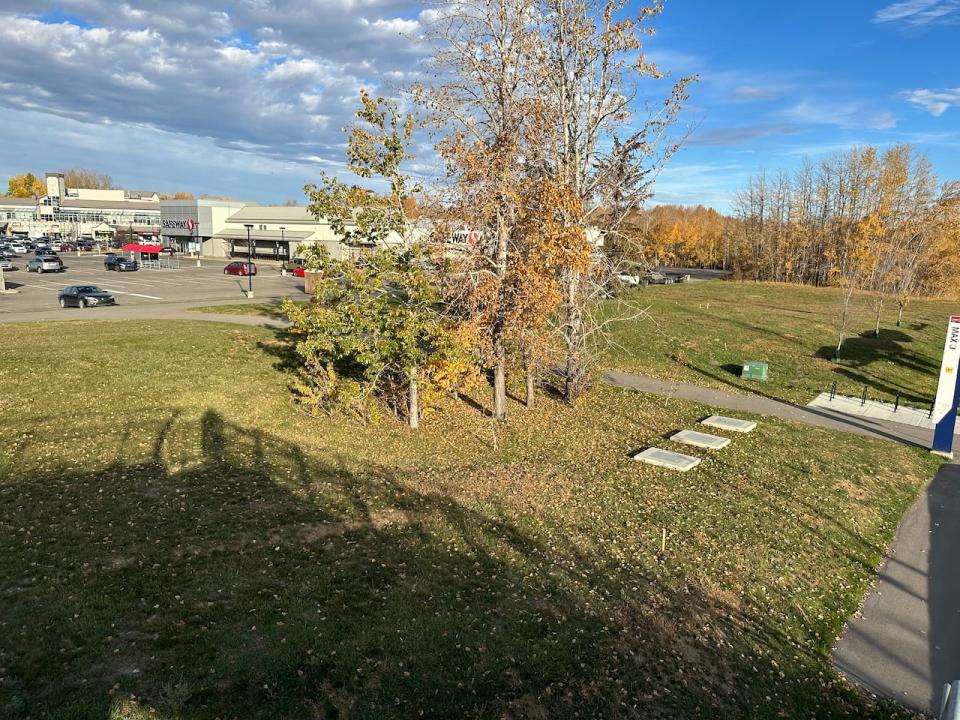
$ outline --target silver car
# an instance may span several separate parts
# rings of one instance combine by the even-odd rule
[[[8,271],[14,269],[14,266],[11,260],[0,256],[0,270]]]
[[[28,262],[26,268],[28,272],[33,271],[38,273],[51,272],[58,272],[62,271],[63,267],[59,258],[50,256],[40,256],[32,258]]]

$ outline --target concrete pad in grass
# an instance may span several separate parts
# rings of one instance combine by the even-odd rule
[[[712,415],[701,421],[701,424],[730,431],[745,433],[750,432],[756,428],[757,422],[744,420],[717,415]]]
[[[682,472],[686,472],[694,468],[701,462],[701,458],[686,455],[654,447],[655,448],[649,448],[635,455],[633,459],[653,465],[673,469]]]
[[[731,443],[730,439],[710,434],[684,429],[671,436],[670,440],[679,443],[712,450],[717,450],[725,447]]]

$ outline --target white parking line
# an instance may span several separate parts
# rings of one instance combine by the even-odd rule
[[[163,298],[159,297],[141,294],[121,291],[116,290],[107,288],[103,288],[108,292],[117,294],[126,295],[143,298],[157,300],[162,300]]]

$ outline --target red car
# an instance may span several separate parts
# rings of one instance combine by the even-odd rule
[[[257,275],[257,268],[255,263],[241,262],[232,262],[224,267],[224,275],[238,275],[240,276]]]
[[[305,268],[302,266],[297,266],[292,272],[293,277],[305,277]]]

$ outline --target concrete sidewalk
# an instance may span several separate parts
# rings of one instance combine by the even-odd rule
[[[749,413],[773,416],[803,424],[929,448],[932,437],[932,430],[871,418],[852,416],[824,408],[801,406],[774,398],[758,395],[740,395],[729,392],[673,381],[611,370],[604,375],[605,381],[617,387],[695,402],[716,407]]]
[[[960,563],[956,560],[960,542],[960,465],[944,464],[927,489],[905,515],[879,574],[860,611],[849,622],[834,651],[834,665],[850,679],[875,693],[895,699],[913,708],[936,715],[944,683],[960,679]]]

